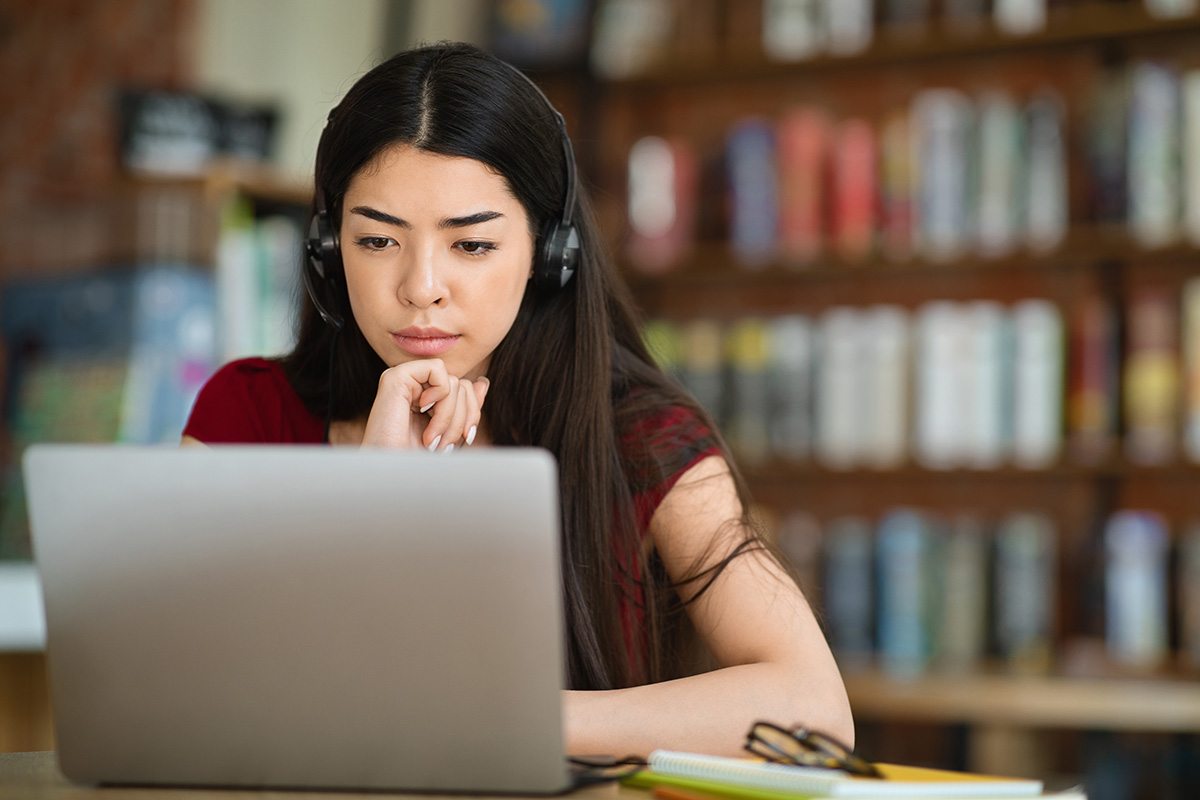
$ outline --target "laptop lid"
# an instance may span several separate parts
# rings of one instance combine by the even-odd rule
[[[491,449],[441,456],[421,452],[301,447],[150,448],[126,446],[37,445],[24,458],[34,551],[45,597],[49,675],[60,765],[65,775],[79,782],[536,793],[561,791],[569,785],[562,734],[563,649],[556,466],[549,453],[530,449]]]

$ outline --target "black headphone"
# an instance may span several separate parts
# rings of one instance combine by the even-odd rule
[[[551,292],[566,287],[579,265],[581,247],[578,231],[573,222],[573,211],[577,201],[577,177],[574,153],[563,116],[556,110],[539,86],[521,71],[509,65],[513,72],[526,81],[543,100],[558,123],[566,168],[566,190],[560,218],[548,220],[541,230],[539,251],[535,254],[534,279],[538,291]],[[316,309],[324,321],[336,331],[342,330],[344,319],[337,308],[340,291],[338,279],[343,269],[338,235],[330,219],[323,192],[319,186],[315,190],[316,213],[311,223],[306,247],[307,259],[303,272],[305,287]],[[322,302],[318,285],[327,287],[328,303]]]

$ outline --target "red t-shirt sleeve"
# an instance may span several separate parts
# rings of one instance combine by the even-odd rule
[[[199,392],[183,434],[208,444],[277,443],[318,444],[324,440],[324,422],[310,413],[290,385],[280,365],[265,359],[253,358],[231,362],[216,372]]]
[[[681,449],[688,451],[684,466],[650,489],[635,496],[635,509],[639,530],[645,533],[656,510],[671,489],[686,472],[705,458],[724,455],[711,437],[709,429],[692,410],[681,406],[671,406],[645,419],[626,435],[627,439],[639,438],[645,440],[653,451],[662,452]]]

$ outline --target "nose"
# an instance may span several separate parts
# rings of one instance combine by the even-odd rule
[[[398,290],[399,298],[402,303],[419,308],[424,308],[444,304],[446,299],[446,287],[434,247],[429,244],[410,249],[411,256],[404,265]]]

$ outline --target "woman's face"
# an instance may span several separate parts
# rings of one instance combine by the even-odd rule
[[[450,374],[473,379],[486,374],[492,353],[510,329],[532,273],[534,239],[526,213],[503,177],[474,159],[428,153],[404,144],[385,151],[352,178],[343,200],[340,240],[351,311],[366,340],[389,367],[416,359],[442,358]]]

